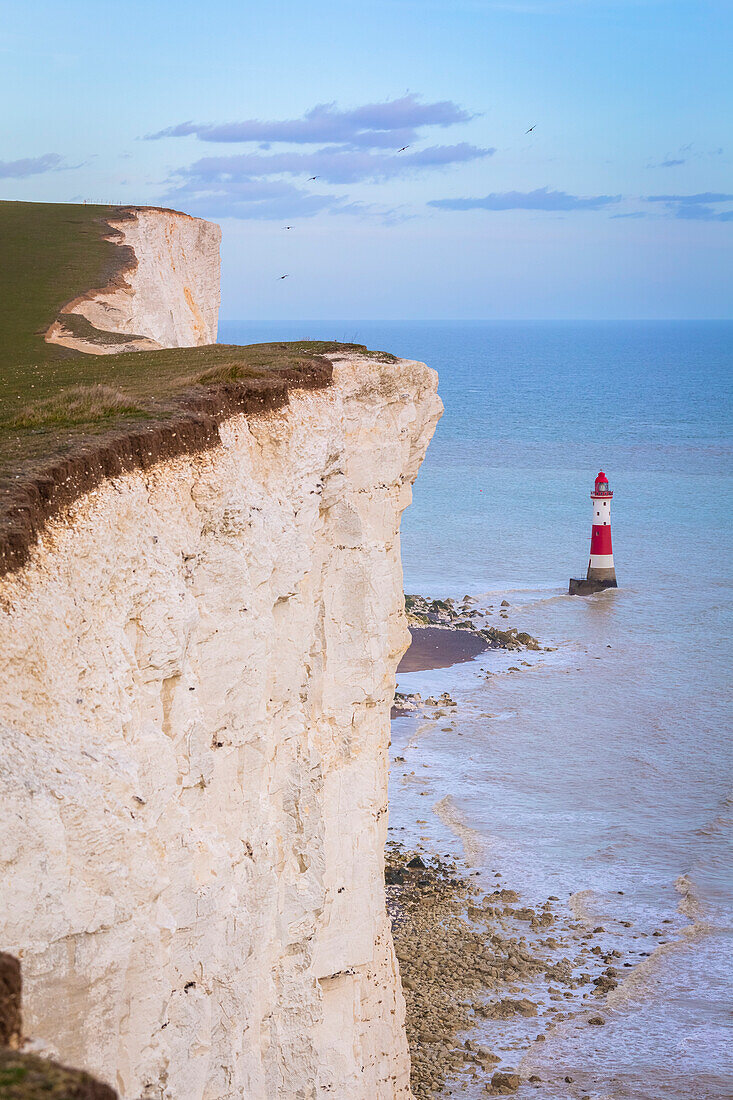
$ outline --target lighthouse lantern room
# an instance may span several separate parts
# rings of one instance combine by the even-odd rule
[[[610,511],[613,492],[609,489],[608,478],[601,470],[595,480],[594,489],[590,493],[593,509],[590,555],[586,579],[570,579],[569,594],[590,594],[604,589],[617,587],[612,546]]]

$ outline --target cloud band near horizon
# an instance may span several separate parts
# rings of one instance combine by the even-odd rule
[[[481,210],[492,212],[514,210],[562,212],[581,210],[598,210],[621,201],[622,196],[618,195],[577,196],[563,191],[551,191],[547,186],[527,192],[512,191],[491,193],[483,197],[469,198],[450,198],[431,200],[428,205],[435,208],[454,211]]]

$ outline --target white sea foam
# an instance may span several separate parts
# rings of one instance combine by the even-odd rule
[[[460,839],[463,849],[464,859],[470,867],[485,862],[490,846],[489,840],[477,830],[470,827],[464,821],[453,800],[452,796],[446,795],[434,804],[432,808],[441,821]]]

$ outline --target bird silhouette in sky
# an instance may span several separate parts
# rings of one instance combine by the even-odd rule
[[[285,230],[289,230],[293,228],[293,227],[289,225],[282,228]]]
[[[526,134],[532,133],[535,128],[536,128],[536,124],[533,124],[526,132]]]
[[[312,176],[314,177],[309,177],[307,181],[309,181],[308,182],[317,180],[318,176]]]
[[[287,278],[290,277],[289,274],[284,274],[279,277],[281,281],[282,280]]]
[[[403,147],[402,146],[399,150],[398,148],[398,152],[402,152],[407,150],[407,149],[411,146],[407,145]]]

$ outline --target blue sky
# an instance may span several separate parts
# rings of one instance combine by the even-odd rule
[[[733,316],[733,3],[729,0],[303,0],[107,2],[0,3],[0,91],[5,110],[0,156],[0,198],[166,204],[222,222],[222,318],[692,318]]]

